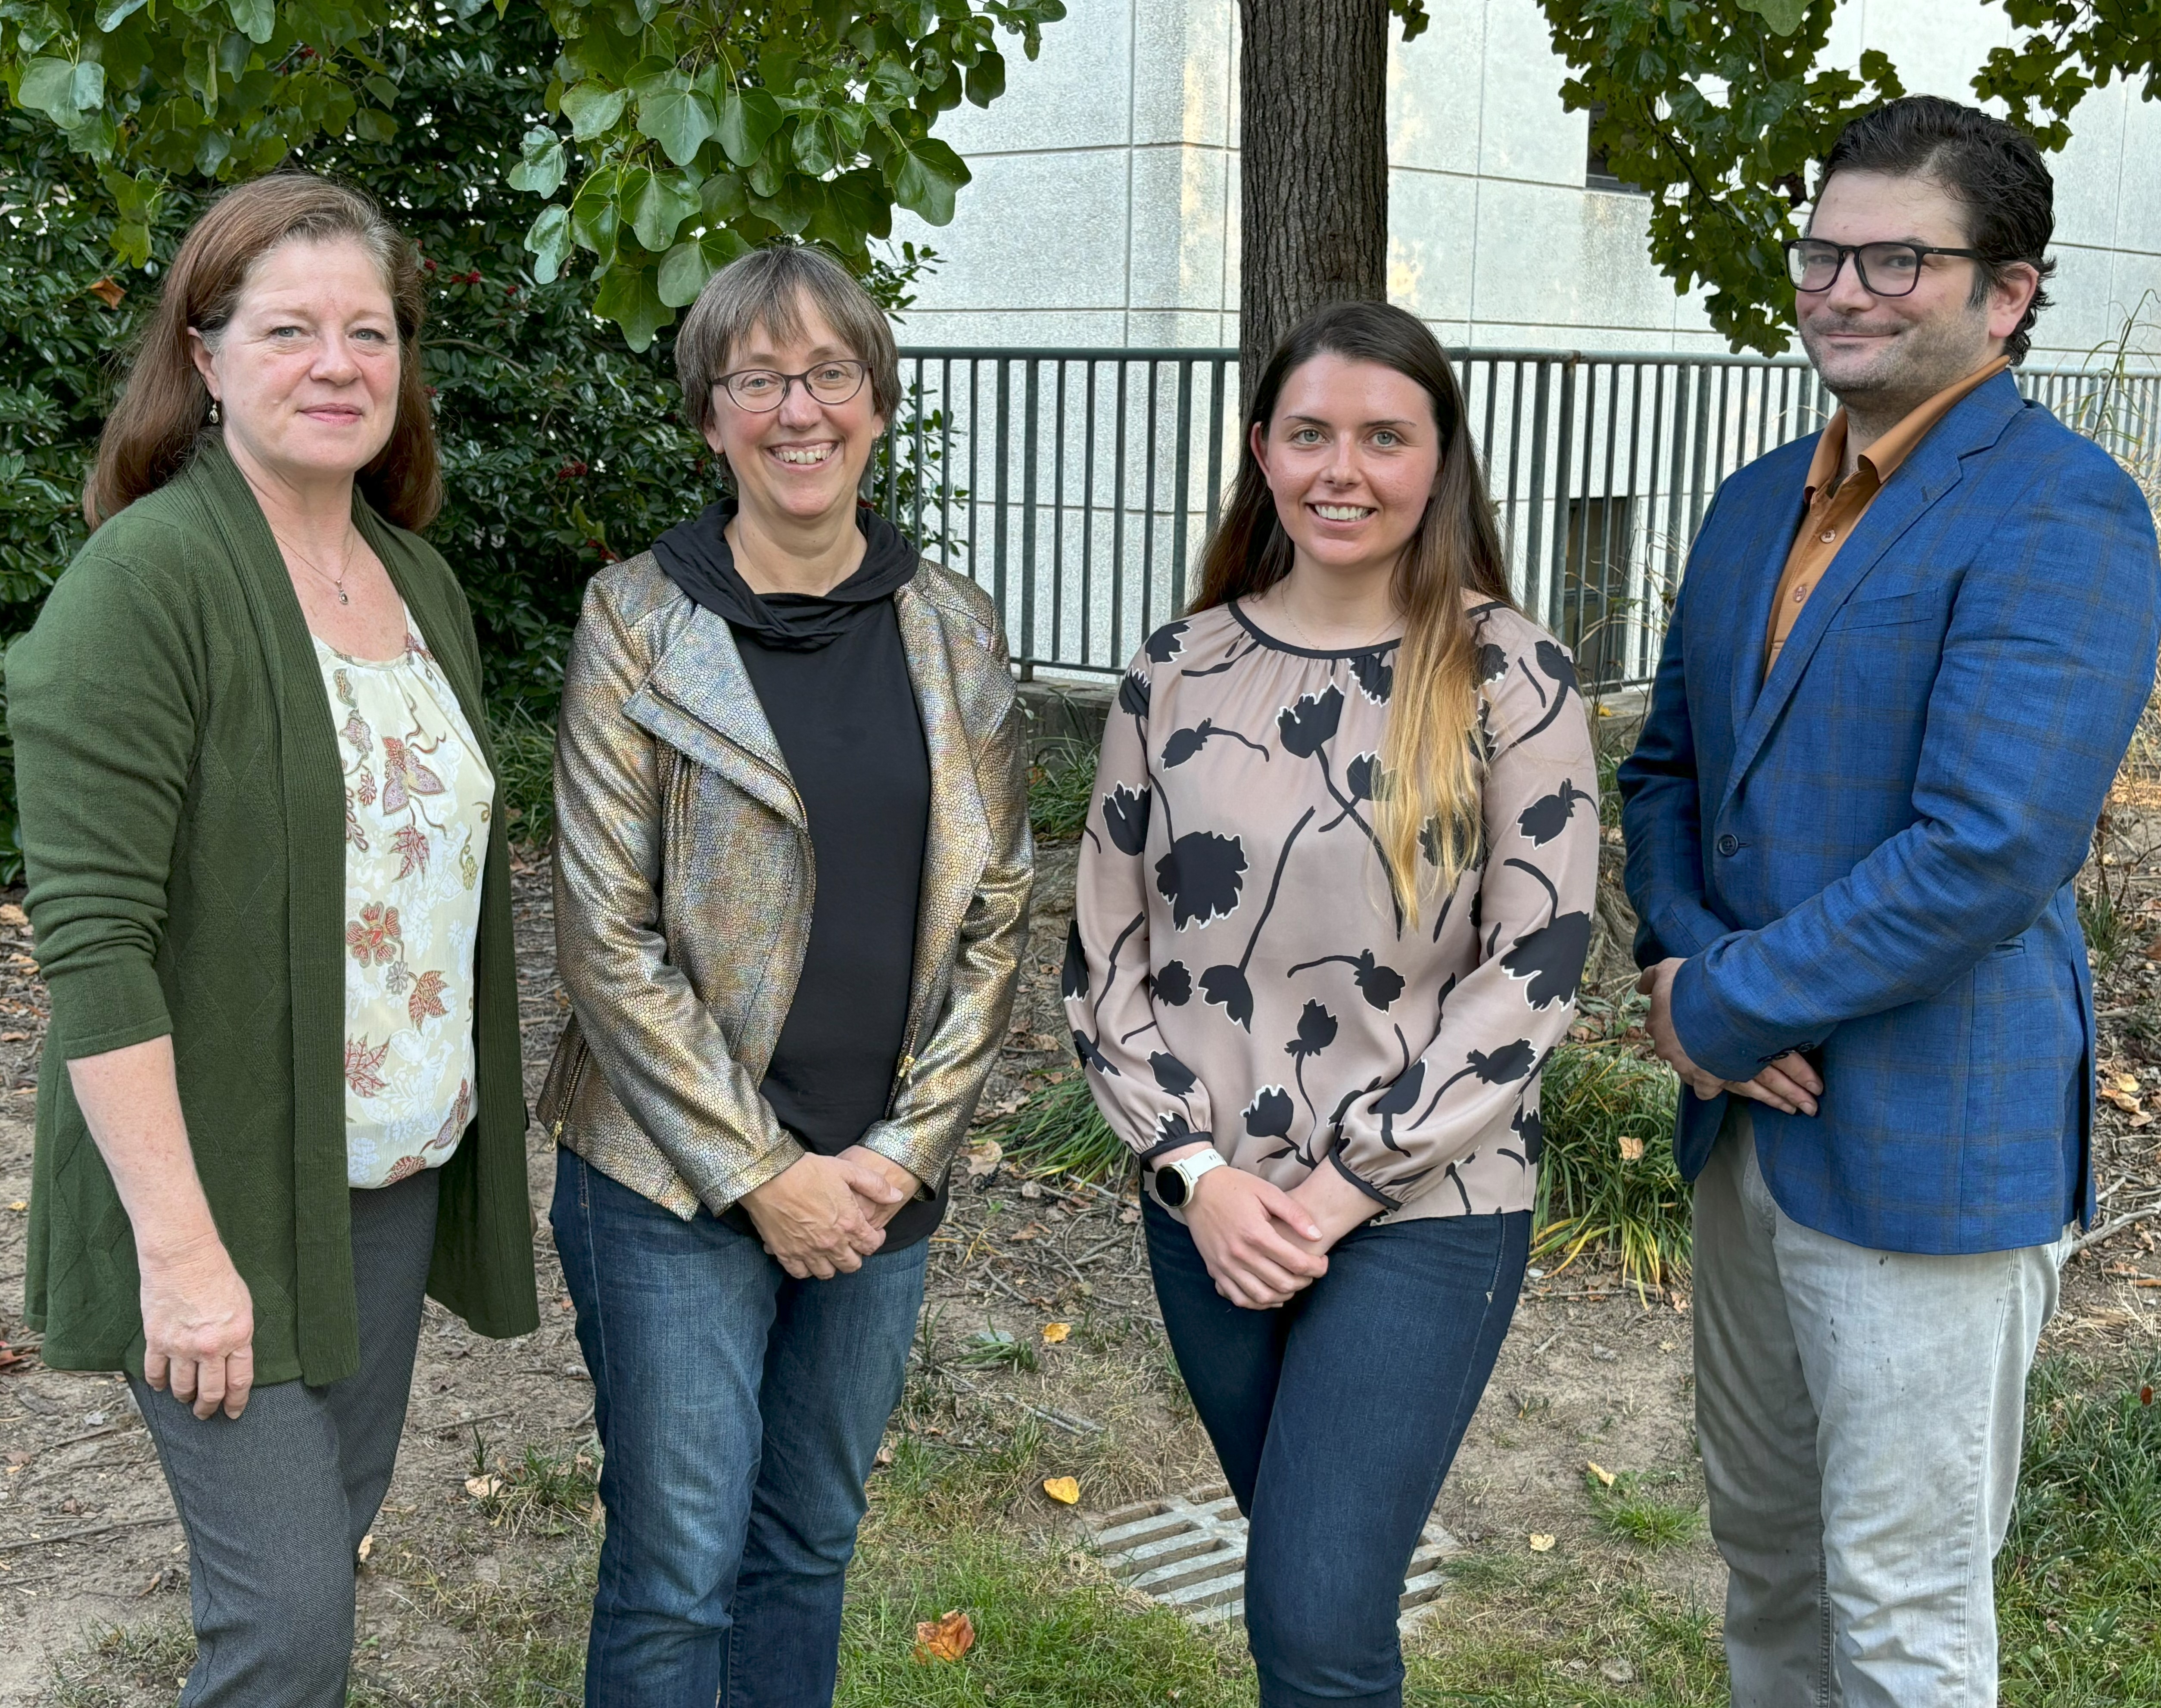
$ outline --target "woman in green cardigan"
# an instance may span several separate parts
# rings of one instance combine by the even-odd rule
[[[440,505],[439,466],[418,355],[424,297],[411,247],[358,192],[297,172],[262,180],[222,196],[184,240],[103,438],[84,505],[93,533],[7,663],[30,914],[53,1011],[39,1096],[27,1311],[52,1367],[128,1371],[188,1534],[198,1656],[180,1700],[189,1707],[342,1705],[352,1631],[354,1556],[388,1487],[405,1409],[424,1292],[493,1336],[536,1327],[508,867],[469,609],[445,561],[413,534]]]

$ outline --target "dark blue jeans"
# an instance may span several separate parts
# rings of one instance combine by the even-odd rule
[[[1401,1586],[1417,1540],[1489,1377],[1513,1313],[1528,1252],[1528,1213],[1433,1218],[1355,1229],[1332,1249],[1328,1273],[1275,1310],[1244,1310],[1219,1295],[1187,1229],[1148,1200],[1144,1223],[1158,1295],[1176,1361],[1249,1528],[1244,1612],[1264,1708],[1399,1708],[1403,1674],[1397,1623]]]
[[[898,1398],[923,1293],[927,1243],[868,1258],[857,1273],[796,1282],[759,1245],[702,1211],[688,1223],[561,1150],[551,1218],[586,1362],[596,1386],[596,1419],[605,1456],[600,1486],[607,1515],[585,1677],[587,1708],[819,1708],[834,1692],[845,1579],[881,1434]]]

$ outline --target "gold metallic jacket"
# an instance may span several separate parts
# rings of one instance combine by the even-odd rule
[[[703,1205],[716,1215],[804,1154],[758,1091],[790,1006],[807,946],[816,880],[806,815],[725,620],[690,601],[647,553],[607,570],[590,584],[567,667],[555,756],[555,917],[560,972],[574,1011],[550,1065],[539,1112],[557,1140],[597,1169],[687,1220]],[[861,1141],[935,1189],[966,1127],[1008,1022],[1033,877],[1023,718],[994,607],[972,583],[926,564],[893,598],[929,752],[931,797],[908,1029],[887,1114]]]

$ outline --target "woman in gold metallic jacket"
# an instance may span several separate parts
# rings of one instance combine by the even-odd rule
[[[596,1708],[799,1708],[831,1698],[845,1574],[882,1429],[898,1398],[948,1169],[1007,1025],[1032,878],[1022,718],[994,607],[971,582],[930,565],[856,493],[899,391],[894,345],[883,314],[841,268],[811,249],[773,249],[741,258],[713,277],[685,322],[676,348],[689,414],[729,470],[732,494],[591,583],[566,672],[557,756],[557,949],[573,1009],[540,1107],[560,1145],[552,1221],[596,1396],[607,1520],[588,1653],[586,1700]]]

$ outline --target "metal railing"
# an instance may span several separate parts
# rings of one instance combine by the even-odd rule
[[[902,351],[904,406],[889,428],[873,495],[889,516],[994,596],[1020,674],[1119,672],[1148,633],[1185,607],[1238,450],[1237,362],[1234,349],[935,349]],[[1575,652],[1586,681],[1617,688],[1648,679],[1695,533],[1721,480],[1776,445],[1817,430],[1834,404],[1804,362],[1742,357],[1466,349],[1453,357],[1520,600]],[[2016,369],[2021,389],[2124,459],[2152,491],[2161,480],[2161,375],[2115,367]]]

